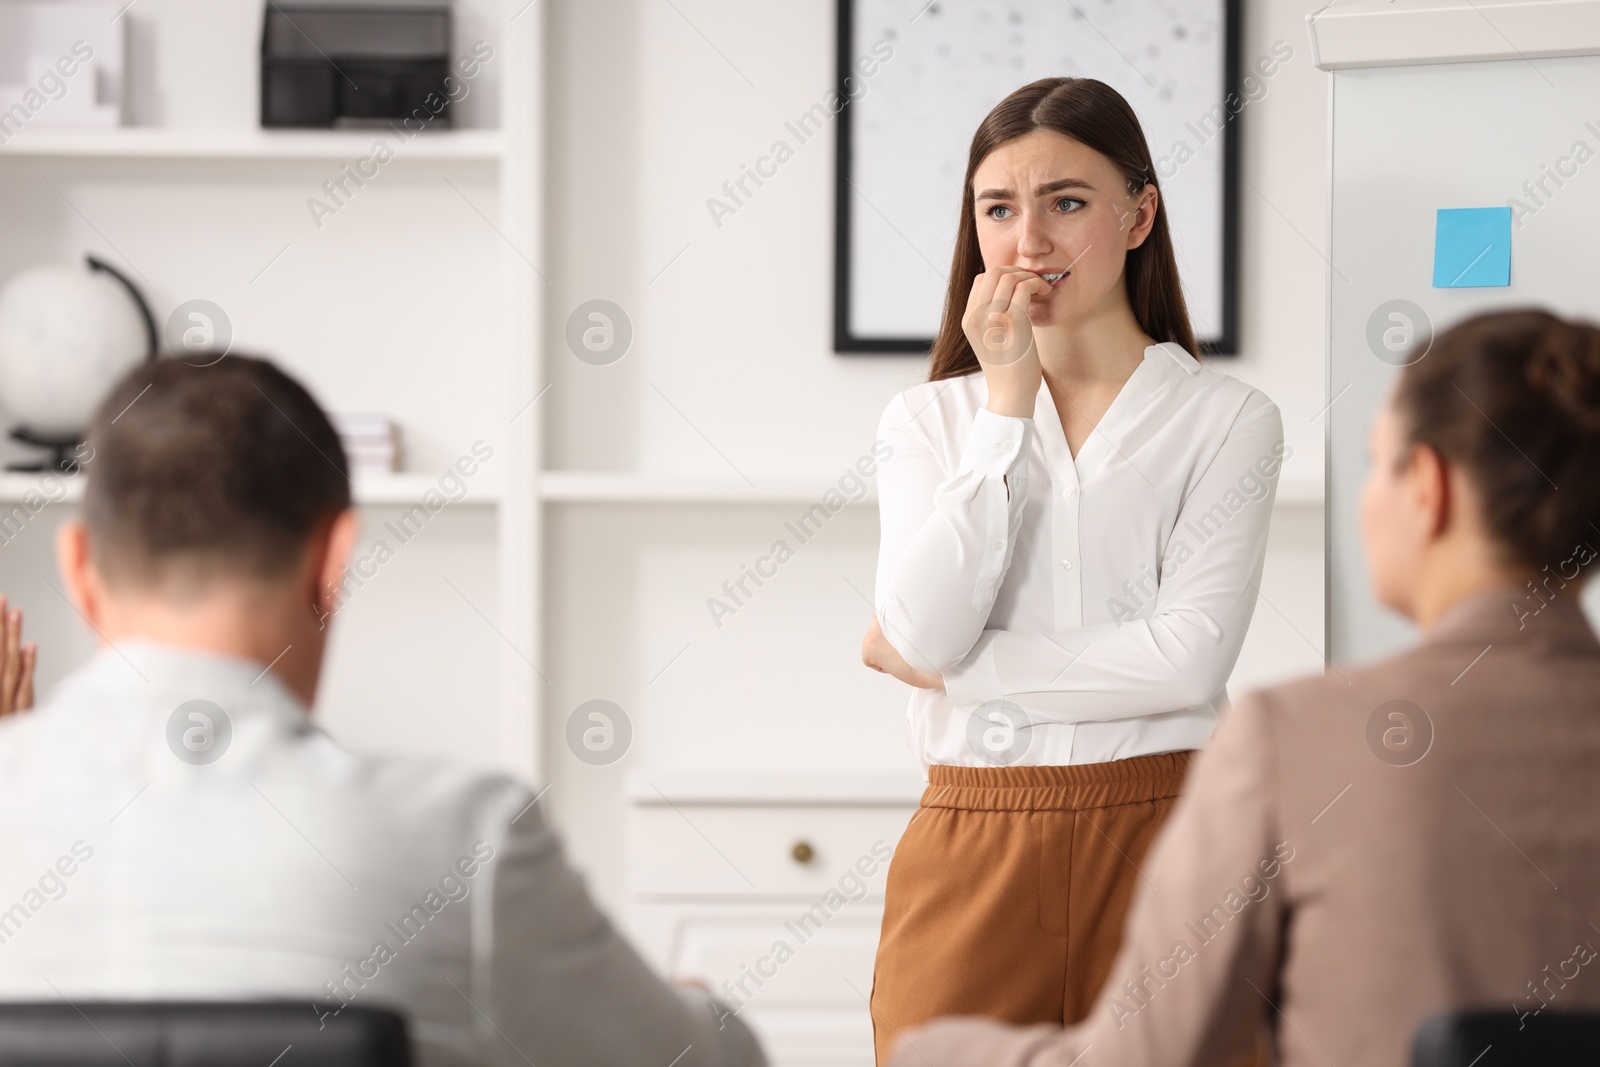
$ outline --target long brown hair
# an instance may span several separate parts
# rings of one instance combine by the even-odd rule
[[[974,171],[998,146],[1040,128],[1058,132],[1106,156],[1126,176],[1130,193],[1137,193],[1147,184],[1158,187],[1157,213],[1151,231],[1141,245],[1127,252],[1124,271],[1128,298],[1139,327],[1158,342],[1175,341],[1191,354],[1199,357],[1182,291],[1166,216],[1165,198],[1160,196],[1152,159],[1139,120],[1126,100],[1107,84],[1091,78],[1056,77],[1037,80],[1008,95],[981,122],[972,139],[962,193],[960,219],[940,329],[930,351],[929,382],[962,375],[981,368],[961,325],[973,280],[985,270],[977,237],[973,199]]]

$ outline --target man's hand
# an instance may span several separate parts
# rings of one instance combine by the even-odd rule
[[[943,689],[944,683],[940,675],[921,671],[911,666],[887,640],[882,631],[876,613],[862,644],[862,660],[868,666],[882,673],[886,673],[914,687],[928,689]]]
[[[34,642],[21,643],[22,610],[10,608],[4,596],[0,594],[0,717],[32,708],[34,700],[34,671],[37,653]]]

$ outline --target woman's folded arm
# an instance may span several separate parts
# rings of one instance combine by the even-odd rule
[[[1135,616],[1051,633],[1027,633],[986,629],[959,663],[942,670],[947,695],[956,707],[970,709],[993,700],[1008,700],[1036,718],[1061,722],[1100,721],[1168,712],[1204,704],[1222,690],[1236,660],[1255,607],[1282,452],[1281,418],[1276,407],[1264,400],[1242,414],[1182,505],[1162,564],[1155,599]],[[1209,530],[1209,536],[1196,546],[1193,530]],[[1116,589],[1119,575],[1102,584]]]
[[[878,471],[881,535],[874,603],[884,636],[914,668],[939,674],[965,657],[982,634],[1000,584],[1009,568],[1025,502],[1033,419],[1004,416],[982,409],[977,413],[957,469],[948,476],[902,393],[892,400],[879,423],[879,435],[893,450]]]

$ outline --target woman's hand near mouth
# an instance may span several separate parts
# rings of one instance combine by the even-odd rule
[[[1031,299],[1048,293],[1052,286],[1032,270],[1010,265],[992,268],[975,278],[961,325],[982,367],[988,388],[988,410],[1015,417],[1032,417],[1042,374],[1028,311]]]

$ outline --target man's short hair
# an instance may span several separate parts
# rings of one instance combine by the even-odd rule
[[[212,365],[196,366],[177,358],[161,358],[133,369],[119,381],[97,411],[90,428],[84,511],[94,562],[108,581],[152,585],[174,577],[204,581],[215,577],[280,578],[292,571],[317,527],[352,504],[347,460],[336,429],[304,387],[267,360],[231,354]]]

